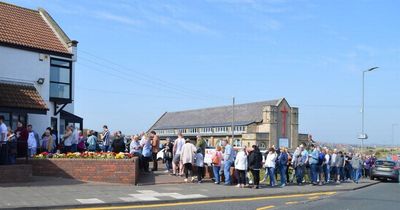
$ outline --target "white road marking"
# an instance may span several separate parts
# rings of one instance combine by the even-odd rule
[[[156,201],[161,199],[158,197],[171,197],[175,199],[184,199],[199,198],[203,198],[207,197],[207,196],[199,194],[191,194],[185,195],[178,193],[161,193],[151,190],[139,190],[136,192],[140,192],[137,194],[130,194],[128,195],[132,197],[122,197],[118,198],[126,202],[132,202],[140,200],[141,201]]]
[[[89,199],[76,199],[77,201],[83,204],[96,204],[105,203],[105,202],[99,199],[95,198],[91,198]]]

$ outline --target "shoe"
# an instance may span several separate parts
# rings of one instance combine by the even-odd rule
[[[173,173],[169,174],[172,176],[176,176],[177,175]]]
[[[201,179],[200,181],[196,182],[199,184],[202,183]]]
[[[231,184],[229,183],[225,183],[224,186],[231,186]]]
[[[165,170],[164,173],[169,173],[169,170]]]
[[[287,185],[283,184],[282,183],[281,187],[285,187]]]
[[[262,183],[266,181],[267,180],[263,179],[259,182]]]
[[[215,182],[213,183],[219,185],[220,183],[219,182]]]
[[[237,184],[236,187],[238,187],[238,188],[242,186],[239,184]]]
[[[188,181],[187,177],[186,179],[185,177],[184,182],[186,182],[187,184]]]
[[[195,179],[195,177],[192,177],[191,180],[192,183]]]

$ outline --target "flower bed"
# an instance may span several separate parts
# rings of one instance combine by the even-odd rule
[[[84,181],[106,182],[110,183],[133,184],[137,184],[137,180],[139,175],[139,161],[138,157],[123,153],[103,153],[86,152],[82,153],[76,153],[58,154],[42,153],[35,156],[35,158],[29,160],[29,162],[32,166],[32,172],[34,176],[47,176],[69,178]]]
[[[36,159],[52,159],[50,158],[58,159],[62,158],[79,159],[129,159],[133,158],[133,155],[129,153],[125,153],[119,152],[121,153],[105,152],[86,152],[88,151],[81,153],[77,152],[73,153],[53,153],[43,152],[39,154],[34,157]]]

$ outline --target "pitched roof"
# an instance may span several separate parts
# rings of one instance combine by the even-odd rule
[[[218,107],[201,109],[185,111],[175,112],[167,112],[153,125],[151,129],[173,129],[197,127],[206,127],[227,126],[231,125],[232,121],[232,106],[221,106],[223,107]],[[264,106],[271,105],[277,105],[280,101],[280,99],[274,100],[235,105],[235,125],[247,125],[256,122],[261,122],[263,118],[262,110]]]
[[[7,82],[5,81],[0,81],[0,108],[5,109],[13,109],[24,110],[29,113],[29,112],[36,113],[44,113],[48,110],[47,106],[45,102],[36,89],[33,84]]]
[[[64,35],[65,35],[54,21],[43,9],[37,10],[33,10],[2,2],[0,2],[0,44],[5,45],[17,46],[31,49],[35,49],[64,54],[66,55],[70,55]],[[58,33],[58,37],[56,33]]]

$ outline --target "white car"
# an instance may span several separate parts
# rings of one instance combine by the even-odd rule
[[[164,154],[165,149],[166,148],[162,149],[157,153],[157,160],[163,160],[164,158],[164,156],[165,152]]]

